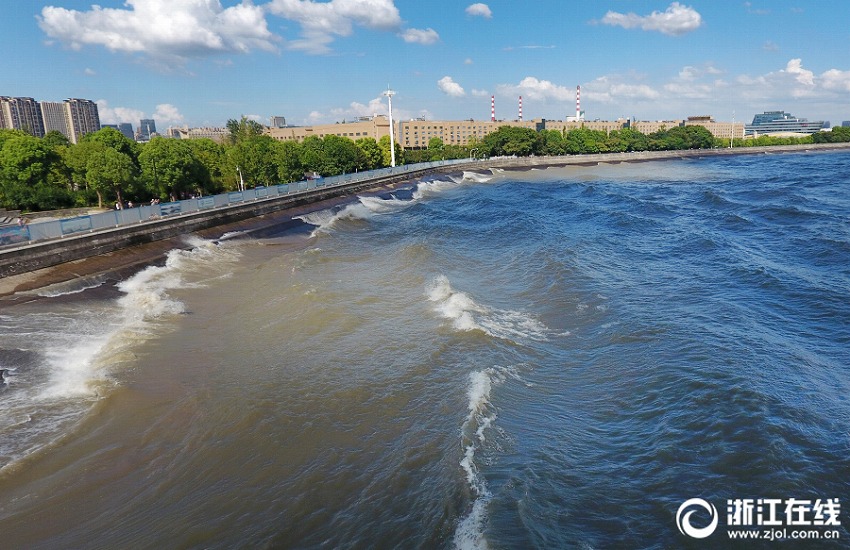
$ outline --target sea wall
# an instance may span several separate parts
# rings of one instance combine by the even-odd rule
[[[60,238],[21,245],[0,250],[0,278],[11,276],[107,253],[124,248],[165,239],[268,214],[338,197],[349,195],[368,189],[426,176],[434,172],[434,168],[429,167],[419,170],[411,170],[404,173],[362,179],[352,183],[312,189],[291,194],[275,196],[211,209],[144,221],[130,225],[76,234]],[[466,162],[453,165],[454,170],[468,169]]]
[[[547,157],[526,157],[496,158],[457,163],[449,165],[409,170],[403,173],[361,179],[353,183],[319,188],[291,194],[260,199],[249,202],[140,222],[132,225],[77,234],[57,239],[27,244],[0,250],[0,278],[11,276],[107,253],[124,248],[165,239],[309,204],[324,200],[353,194],[368,189],[423,177],[440,172],[457,172],[495,168],[510,169],[600,163],[637,162],[666,159],[751,154],[780,153],[850,149],[850,144],[829,144],[676,151],[654,151]]]

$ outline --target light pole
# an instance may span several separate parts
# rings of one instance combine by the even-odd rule
[[[240,192],[244,192],[245,188],[244,187],[244,182],[241,171],[239,166],[237,165],[236,169],[239,177],[239,182]]]
[[[734,132],[735,116],[735,112],[733,109],[732,118],[731,136],[730,139],[730,149],[733,148]]]
[[[382,94],[388,97],[389,126],[390,134],[391,164],[392,168],[396,166],[394,146],[394,133],[393,129],[392,106],[392,96],[396,93],[389,88]]]

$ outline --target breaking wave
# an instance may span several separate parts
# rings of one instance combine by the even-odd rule
[[[460,331],[480,330],[493,337],[513,341],[525,339],[543,341],[548,340],[549,330],[545,325],[528,313],[487,307],[476,302],[470,295],[454,289],[446,276],[440,275],[431,281],[427,289],[427,297],[434,305],[435,311],[451,322],[453,327]]]
[[[28,353],[28,362],[10,362],[1,366],[12,373],[4,398],[0,403],[0,472],[47,445],[86,413],[96,401],[110,392],[117,385],[114,375],[122,365],[133,358],[133,349],[142,341],[151,337],[168,324],[161,321],[185,311],[183,303],[168,294],[176,288],[202,286],[211,278],[226,275],[239,255],[237,248],[224,246],[195,237],[188,237],[189,250],[171,250],[163,266],[149,266],[115,286],[124,294],[116,300],[63,303],[60,314],[35,312],[19,316],[16,328],[19,337],[24,332],[39,336],[39,344]],[[54,289],[54,296],[65,296],[75,290],[63,292]],[[21,419],[8,425],[3,419]],[[6,346],[0,337],[0,346]],[[6,330],[5,321],[0,327]]]

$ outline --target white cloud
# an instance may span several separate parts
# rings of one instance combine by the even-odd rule
[[[440,90],[444,93],[452,97],[464,97],[466,94],[465,90],[449,76],[445,76],[438,81],[437,84]]]
[[[640,82],[641,76],[633,74],[626,75],[608,75],[600,77],[587,84],[582,86],[582,102],[586,99],[593,102],[608,103],[618,103],[626,105],[632,105],[636,102],[651,100],[657,101],[662,97],[661,93],[648,84]]]
[[[488,91],[484,90],[474,89],[472,89],[471,94],[474,97],[487,97],[491,95]]]
[[[80,11],[51,6],[44,7],[38,17],[39,26],[49,37],[77,50],[87,45],[103,46],[112,51],[145,54],[158,58],[183,60],[194,57],[226,53],[246,53],[254,49],[275,51],[277,38],[268,30],[263,9],[250,3],[244,3],[224,9],[219,0],[125,0],[126,9],[102,7],[95,5],[88,11]]]
[[[439,41],[439,36],[437,32],[430,28],[422,30],[420,29],[408,29],[401,33],[401,36],[405,42],[412,43],[417,43],[425,45],[430,45]]]
[[[711,65],[705,65],[701,67],[686,66],[681,69],[677,76],[667,83],[663,85],[663,89],[673,100],[677,98],[700,99],[709,99],[713,97],[717,81],[711,82],[705,82],[706,77],[712,77],[723,72]],[[652,89],[648,98],[652,98],[652,93],[659,93]]]
[[[616,98],[641,99],[658,99],[661,94],[649,86],[644,84],[616,84],[610,87],[610,91],[611,95]]]
[[[107,124],[116,124],[130,122],[136,127],[141,119],[151,118],[164,127],[184,124],[184,116],[180,113],[178,108],[170,104],[161,104],[157,105],[152,116],[148,116],[144,111],[137,109],[125,107],[111,107],[106,99],[100,99],[96,101],[98,108],[98,113],[101,122]]]
[[[843,92],[850,92],[850,71],[841,71],[836,69],[832,69],[825,72],[821,75],[821,79],[823,87],[828,90],[833,90]]]
[[[396,31],[401,27],[402,20],[393,0],[332,0],[328,2],[317,2],[313,0],[273,0],[265,7],[270,13],[299,23],[302,29],[302,39],[290,41],[287,47],[315,54],[328,53],[330,44],[336,36],[351,36],[355,24],[373,30]]]
[[[141,119],[147,118],[144,112],[136,109],[121,107],[110,107],[106,99],[100,99],[96,101],[98,108],[98,114],[101,123],[106,124],[132,123],[136,127]]]
[[[170,104],[160,104],[156,106],[156,110],[151,118],[164,125],[169,125],[184,124],[184,116],[179,112],[178,108]]]
[[[467,7],[465,11],[468,15],[473,16],[478,16],[483,17],[488,19],[492,18],[492,12],[488,5],[483,3],[476,3]]]
[[[302,123],[306,125],[323,124],[329,124],[345,120],[350,121],[360,117],[370,117],[376,115],[388,116],[388,107],[387,98],[382,95],[371,100],[365,104],[354,101],[344,108],[333,108],[328,112],[312,111]],[[398,98],[394,98],[393,109],[393,121],[412,119],[418,116],[429,118],[434,118],[427,110],[422,110],[416,115],[397,103]]]
[[[814,72],[802,68],[802,63],[801,59],[792,59],[787,64],[785,69],[781,71],[795,76],[797,82],[806,86],[814,86]]]
[[[663,12],[654,11],[648,16],[639,16],[633,13],[624,14],[612,11],[608,11],[601,21],[605,24],[615,26],[620,26],[627,29],[638,28],[648,31],[656,31],[667,35],[678,36],[698,29],[702,24],[702,17],[697,11],[688,6],[674,2]]]
[[[521,95],[529,99],[537,101],[545,101],[549,100],[562,101],[574,101],[575,97],[575,89],[557,85],[547,80],[541,80],[530,76],[525,78],[516,85],[503,84],[498,86],[498,90],[500,94],[511,95]]]
[[[467,58],[464,60],[464,64],[467,65],[471,65],[473,64],[473,60],[471,58]]]
[[[97,72],[90,68],[86,68],[83,73],[87,76],[96,76]]]

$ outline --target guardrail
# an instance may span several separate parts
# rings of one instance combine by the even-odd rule
[[[154,204],[64,219],[33,223],[22,226],[0,227],[0,247],[7,247],[103,230],[132,225],[173,216],[220,208],[260,200],[334,187],[413,172],[469,162],[468,158],[415,164],[303,181],[231,192],[221,194],[166,203]]]

